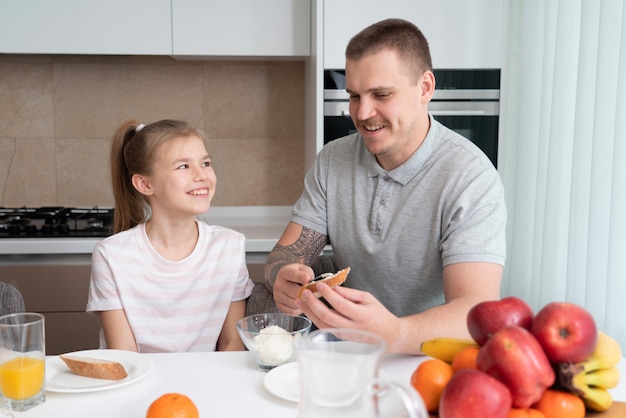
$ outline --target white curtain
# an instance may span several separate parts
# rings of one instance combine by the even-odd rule
[[[499,169],[505,186],[509,216],[507,235],[507,259],[501,296],[515,295],[524,299],[536,310],[552,301],[569,301],[585,306],[593,314],[600,329],[617,339],[626,351],[626,8],[623,0],[507,0],[508,33],[506,37],[502,81]]]

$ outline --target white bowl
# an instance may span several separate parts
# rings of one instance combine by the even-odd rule
[[[268,371],[280,365],[293,361],[295,357],[293,343],[297,339],[307,334],[310,330],[312,324],[309,318],[281,313],[267,313],[248,316],[241,319],[237,322],[237,329],[241,338],[248,350],[254,354],[258,366],[261,370]]]

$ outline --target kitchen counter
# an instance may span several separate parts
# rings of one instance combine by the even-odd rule
[[[49,353],[57,353],[97,347],[100,324],[98,317],[85,313],[90,280],[91,254],[96,245],[102,238],[48,237],[36,238],[2,238],[0,240],[0,277],[18,288],[23,295],[28,310],[43,313],[46,317],[47,348]],[[246,235],[246,260],[251,278],[257,282],[262,280],[264,264],[269,253],[277,242],[290,218],[291,207],[283,206],[268,207],[214,207],[198,218],[210,224],[226,226]]]
[[[249,207],[214,207],[204,215],[200,215],[198,218],[210,224],[219,225],[231,228],[242,233],[246,236],[246,251],[251,258],[256,254],[266,254],[270,252],[278,240],[289,220],[291,212],[291,206],[251,206]],[[101,238],[51,238],[0,238],[0,255],[34,255],[57,254],[91,254],[96,244]]]

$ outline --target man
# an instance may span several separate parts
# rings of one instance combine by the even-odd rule
[[[388,19],[368,27],[351,39],[346,50],[346,89],[350,96],[350,114],[358,133],[331,142],[323,148],[305,179],[304,192],[294,207],[290,222],[268,258],[265,270],[265,282],[280,310],[294,314],[304,313],[319,327],[343,327],[373,331],[386,339],[388,352],[419,354],[422,341],[439,336],[468,337],[466,318],[468,310],[478,302],[498,298],[505,255],[505,236],[506,212],[501,181],[489,159],[471,142],[435,121],[428,113],[428,104],[434,92],[435,82],[427,40],[414,24],[398,19]],[[313,279],[312,264],[327,244],[331,244],[338,268],[351,267],[351,272],[344,286],[333,288],[321,285],[318,289],[328,306],[307,290],[300,299],[295,296],[301,285]]]

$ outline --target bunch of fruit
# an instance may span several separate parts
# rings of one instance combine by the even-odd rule
[[[548,303],[535,315],[527,303],[515,296],[499,300],[480,303],[471,309],[467,317],[467,324],[472,340],[463,340],[451,338],[438,338],[422,343],[422,353],[434,358],[421,362],[411,377],[411,383],[420,394],[429,412],[438,413],[440,418],[473,417],[513,418],[517,417],[556,418],[583,418],[586,410],[606,411],[613,402],[609,389],[618,385],[620,377],[617,367],[622,355],[621,346],[608,335],[598,330],[591,314],[581,306],[565,302]]]

